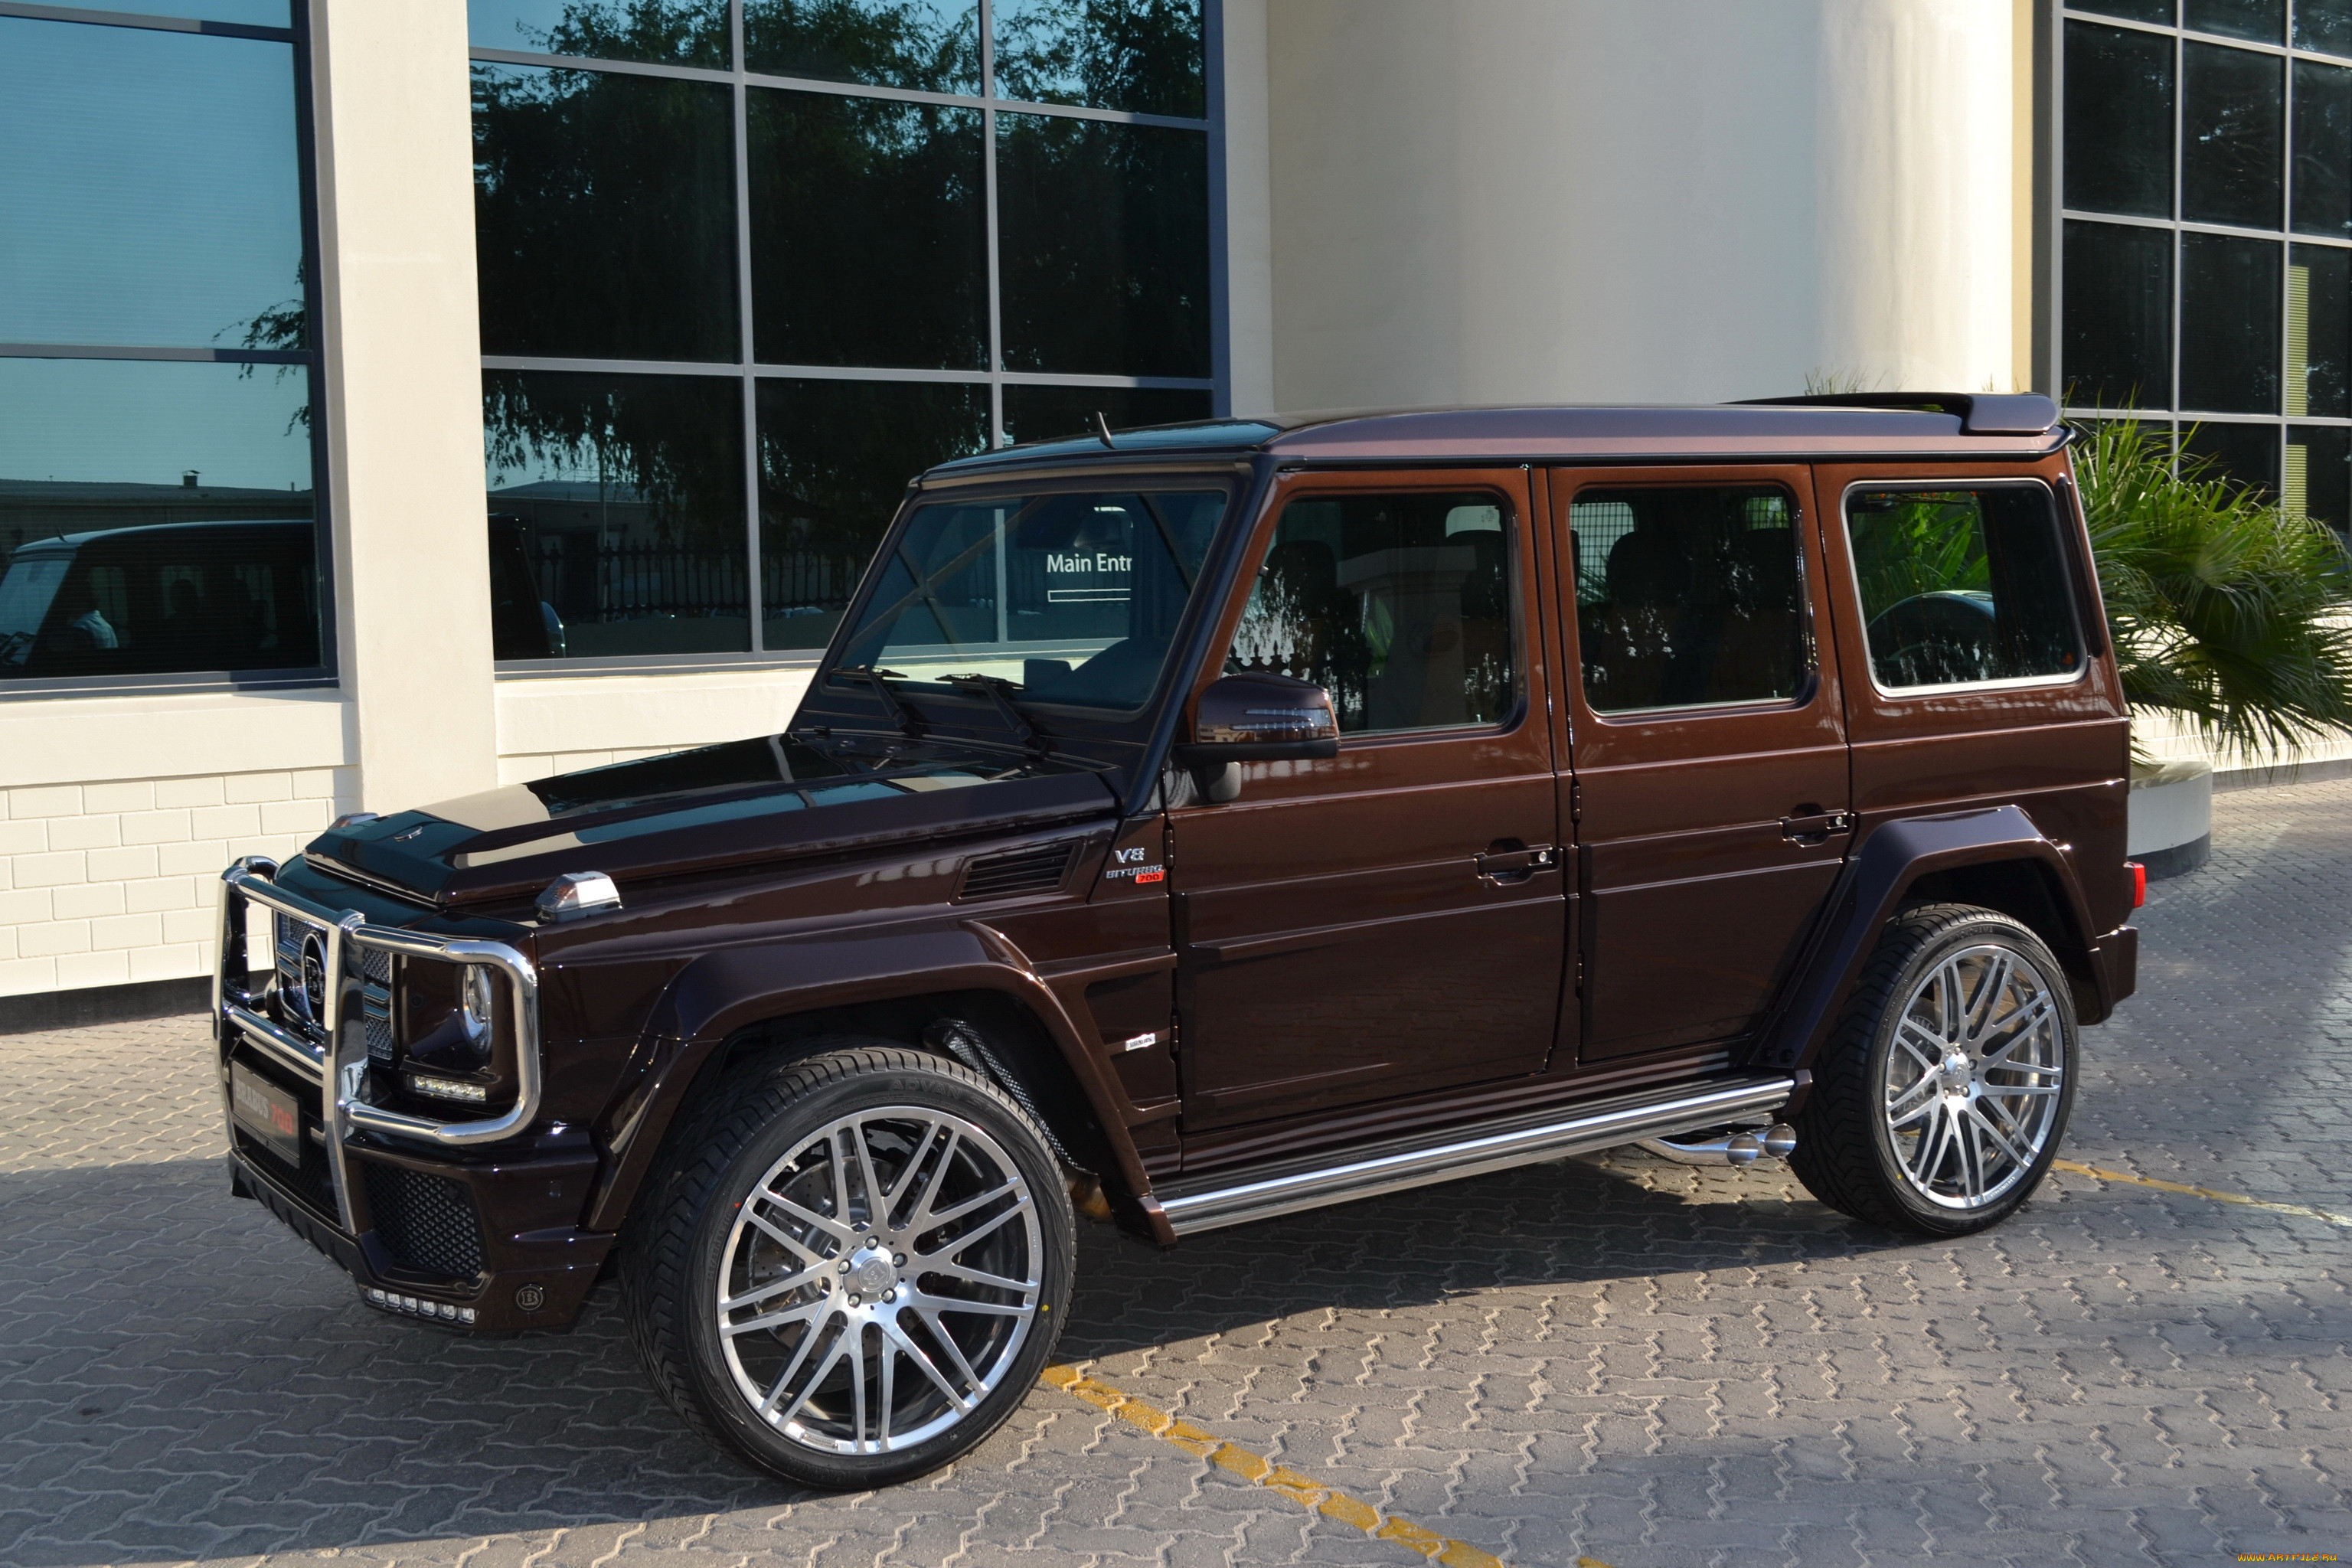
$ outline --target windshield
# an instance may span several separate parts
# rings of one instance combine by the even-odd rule
[[[929,505],[916,510],[893,542],[876,587],[839,660],[839,668],[867,666],[898,686],[964,675],[988,676],[1009,697],[1124,711],[1139,708],[1150,696],[1228,496],[1223,489],[1133,492],[1071,492]]]
[[[71,556],[63,552],[18,553],[0,578],[0,663],[22,663],[41,626],[52,601],[70,565]]]

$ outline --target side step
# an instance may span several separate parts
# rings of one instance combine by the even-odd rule
[[[1718,1124],[1740,1116],[1772,1111],[1785,1103],[1796,1087],[1793,1079],[1781,1074],[1647,1092],[1480,1123],[1307,1159],[1169,1184],[1159,1188],[1158,1202],[1170,1226],[1179,1237]]]

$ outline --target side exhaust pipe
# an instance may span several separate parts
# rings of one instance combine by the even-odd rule
[[[1695,1165],[1748,1165],[1764,1157],[1785,1160],[1798,1143],[1795,1129],[1785,1122],[1775,1122],[1759,1132],[1753,1130],[1727,1131],[1710,1134],[1640,1140],[1639,1146],[1675,1163]]]

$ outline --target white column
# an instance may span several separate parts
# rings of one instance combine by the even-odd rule
[[[1276,395],[1281,406],[1510,401],[1708,401],[1801,391],[1810,377],[1868,388],[1969,391],[2011,382],[2012,6],[1979,0],[1269,0]]]
[[[1275,412],[1273,226],[1269,118],[1267,0],[1223,0],[1223,58],[1225,125],[1226,260],[1228,285],[1228,332],[1233,412],[1239,416]]]
[[[488,596],[465,0],[311,0],[322,260],[320,301],[339,668],[350,705],[362,805],[385,813],[486,788],[497,783],[497,747]]]

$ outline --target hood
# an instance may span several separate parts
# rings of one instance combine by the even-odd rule
[[[1103,773],[1064,759],[901,742],[886,747],[816,746],[786,735],[720,744],[556,776],[329,830],[306,853],[320,868],[415,894],[443,907],[530,898],[562,872],[596,870],[620,881],[1037,826],[1108,813],[1118,799]]]

